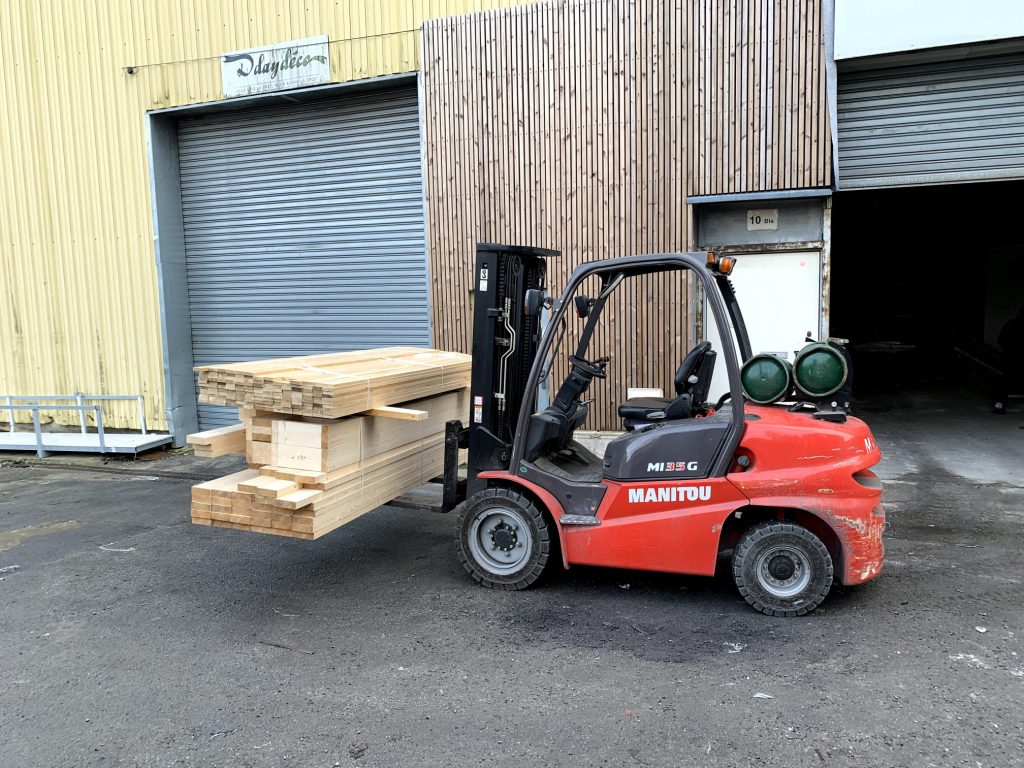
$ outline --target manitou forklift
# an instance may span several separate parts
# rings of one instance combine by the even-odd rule
[[[443,506],[457,510],[456,541],[461,561],[474,580],[486,587],[511,590],[534,586],[555,564],[600,566],[712,576],[723,553],[732,552],[732,573],[740,593],[757,611],[776,616],[806,615],[825,599],[834,580],[850,586],[874,578],[883,566],[881,483],[871,469],[881,458],[868,425],[847,415],[843,395],[811,401],[797,392],[793,402],[759,405],[744,401],[740,364],[753,358],[746,328],[728,276],[736,259],[702,252],[643,255],[584,263],[575,269],[560,299],[545,294],[547,263],[557,251],[482,243],[476,251],[471,407],[468,424],[448,423]],[[687,353],[675,371],[673,396],[625,399],[617,406],[624,428],[599,457],[573,438],[589,414],[588,390],[595,379],[606,379],[610,357],[589,352],[607,301],[623,285],[646,275],[676,273],[683,279],[692,272],[721,338],[719,351],[703,340]],[[706,402],[715,365],[725,365],[729,390],[713,403]],[[459,446],[469,448],[465,481],[456,478]],[[556,389],[551,379],[557,371],[568,371]],[[569,327],[580,328],[577,338],[566,339]]]

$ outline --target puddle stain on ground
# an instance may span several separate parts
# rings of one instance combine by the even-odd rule
[[[45,524],[7,531],[0,531],[0,552],[4,552],[20,545],[27,539],[35,536],[46,535],[60,531],[78,527],[79,523],[73,520],[62,522]]]

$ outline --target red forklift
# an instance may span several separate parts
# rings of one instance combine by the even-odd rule
[[[738,590],[752,607],[768,615],[791,617],[811,612],[826,598],[834,581],[853,586],[874,578],[882,570],[884,515],[881,483],[871,469],[882,457],[867,424],[848,415],[848,392],[816,399],[794,389],[786,403],[759,405],[744,400],[740,366],[753,357],[744,321],[729,278],[737,260],[708,253],[663,253],[594,261],[578,266],[558,299],[545,293],[546,264],[559,253],[544,249],[481,243],[476,252],[471,407],[468,423],[450,422],[447,427],[443,510],[456,509],[456,549],[466,570],[481,586],[512,591],[532,587],[556,566],[585,565],[712,576],[720,559],[731,551],[731,570]],[[706,321],[718,325],[721,350],[702,340],[683,357],[674,375],[674,396],[624,399],[617,407],[624,426],[600,457],[573,438],[588,418],[590,384],[606,378],[610,350],[589,351],[608,299],[627,282],[656,274],[692,274],[707,303]],[[707,401],[715,364],[725,365],[729,390],[713,403]],[[465,479],[457,479],[458,447],[469,448]]]

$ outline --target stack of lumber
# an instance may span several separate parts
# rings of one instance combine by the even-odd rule
[[[471,364],[469,355],[409,347],[394,347],[364,351],[339,353],[202,367],[197,367],[200,402],[252,410],[314,417],[337,418],[469,386]]]
[[[192,522],[312,540],[406,493],[443,473],[445,423],[468,416],[469,356],[426,350],[399,350],[410,354],[396,357],[391,349],[202,368],[199,373],[231,370],[233,379],[219,373],[215,383],[208,377],[200,383],[200,400],[238,406],[241,424],[188,436],[198,455],[212,456],[244,452],[249,469],[192,487]],[[328,358],[340,377],[325,388],[321,364],[305,366],[304,359],[322,363]],[[399,374],[393,363],[407,358],[430,360],[414,370],[407,366]],[[344,410],[343,417],[319,416]],[[349,410],[358,400],[364,406],[358,411]],[[354,365],[346,364],[345,355],[353,355]]]

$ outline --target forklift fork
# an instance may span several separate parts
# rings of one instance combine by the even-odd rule
[[[452,511],[466,496],[466,479],[459,479],[459,450],[468,446],[469,430],[458,420],[447,421],[445,427],[444,458],[444,466],[442,500],[440,512],[445,513]]]

